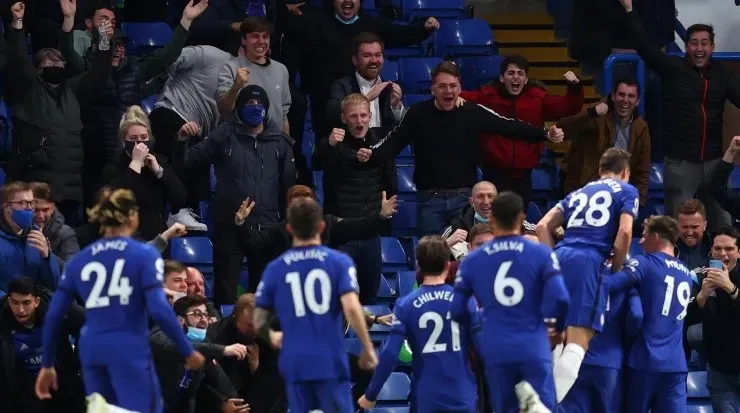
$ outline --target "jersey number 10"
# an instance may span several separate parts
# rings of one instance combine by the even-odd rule
[[[80,274],[81,279],[84,283],[91,281],[92,276],[95,275],[94,283],[85,303],[86,309],[102,308],[110,306],[110,297],[118,296],[121,305],[128,305],[130,296],[134,290],[129,283],[129,279],[122,276],[123,269],[125,264],[125,259],[120,258],[115,261],[111,275],[111,279],[109,281],[107,269],[101,262],[90,262],[83,267]],[[107,295],[101,295],[107,283],[108,284]],[[156,263],[160,264],[161,260]]]

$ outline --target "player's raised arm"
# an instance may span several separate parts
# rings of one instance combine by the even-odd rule
[[[561,204],[559,203],[550,210],[546,214],[536,225],[535,231],[540,242],[551,248],[553,248],[555,244],[554,234],[556,229],[560,227],[564,224],[564,216]]]
[[[344,314],[348,322],[356,334],[363,346],[363,350],[359,359],[360,367],[367,369],[373,369],[377,364],[377,357],[375,353],[374,347],[370,339],[369,333],[365,322],[363,310],[359,300],[359,295],[355,292],[347,292],[340,297]]]

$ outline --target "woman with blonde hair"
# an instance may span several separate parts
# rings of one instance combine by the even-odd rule
[[[196,226],[200,225],[186,208],[186,190],[171,166],[160,157],[151,152],[154,142],[148,117],[139,106],[131,106],[125,112],[119,125],[119,136],[124,146],[103,170],[103,183],[113,188],[126,188],[131,190],[139,201],[139,215],[141,223],[138,236],[146,240],[152,239],[164,230],[166,221],[177,221],[194,230],[204,230]],[[164,214],[166,201],[170,204],[171,211],[181,211],[166,220]]]

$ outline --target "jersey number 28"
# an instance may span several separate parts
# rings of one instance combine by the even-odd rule
[[[83,282],[89,282],[94,274],[95,278],[94,283],[85,303],[86,309],[102,308],[110,306],[110,297],[118,296],[121,305],[128,305],[130,296],[133,290],[129,283],[129,279],[122,276],[123,269],[125,264],[125,259],[120,258],[115,261],[110,280],[108,278],[108,272],[106,267],[100,262],[88,262],[81,270],[80,277]],[[107,294],[103,296],[103,290],[108,284]],[[161,259],[155,263],[159,266],[164,264]]]
[[[432,331],[422,350],[422,353],[428,353],[443,352],[447,350],[447,343],[439,343],[438,341],[444,328],[445,321],[439,313],[433,311],[429,311],[422,314],[418,322],[419,329],[427,329],[431,321],[432,325]],[[459,324],[451,319],[451,314],[448,312],[446,316],[446,320],[450,320],[452,351],[460,351],[461,349]]]
[[[610,191],[602,190],[595,193],[590,197],[586,194],[582,192],[576,194],[569,199],[568,208],[574,208],[571,216],[567,223],[567,228],[581,227],[585,223],[591,227],[600,227],[606,225],[610,219],[610,207],[613,201]]]

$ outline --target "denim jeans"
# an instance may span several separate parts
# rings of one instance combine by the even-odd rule
[[[664,193],[665,214],[671,216],[677,216],[677,209],[682,202],[696,197],[702,201],[706,207],[707,213],[707,219],[712,231],[722,226],[731,224],[730,216],[707,191],[714,171],[719,163],[720,159],[704,161],[691,161],[674,158],[666,157],[664,163]]]
[[[381,241],[380,236],[375,236],[364,240],[355,240],[341,246],[339,249],[349,255],[355,263],[357,271],[357,278],[360,289],[359,297],[362,305],[372,305],[376,303],[382,268],[381,247]]]
[[[443,228],[447,226],[451,220],[459,215],[460,211],[467,202],[469,202],[470,190],[455,192],[451,191],[437,192],[434,190],[426,190],[417,192],[417,228],[419,233],[419,237],[432,234],[439,234]]]
[[[740,373],[724,373],[712,370],[711,366],[707,365],[707,384],[710,394],[714,413],[737,413],[740,409]]]

